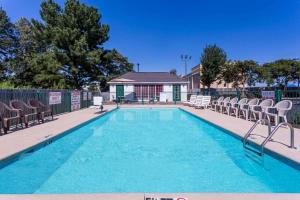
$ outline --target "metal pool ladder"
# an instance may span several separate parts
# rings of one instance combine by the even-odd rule
[[[290,148],[295,148],[294,139],[294,129],[291,124],[290,124],[286,122],[279,123],[272,131],[271,128],[270,121],[265,119],[260,119],[262,120],[258,120],[249,130],[246,134],[243,139],[243,145],[244,149],[251,151],[262,157],[264,154],[264,149],[265,145],[269,142],[274,135],[281,126],[285,126],[289,128],[290,132]],[[262,124],[263,122],[267,122],[268,128],[268,135],[263,142],[259,145],[258,144],[258,148],[251,148],[250,144],[248,139],[251,134],[257,126],[258,125],[261,123]]]

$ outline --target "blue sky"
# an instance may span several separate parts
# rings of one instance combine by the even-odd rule
[[[180,74],[184,72],[183,64],[180,59],[181,54],[190,54],[193,58],[189,63],[189,69],[199,62],[201,53],[205,45],[215,43],[226,51],[229,59],[253,59],[261,63],[281,58],[300,58],[300,0],[211,0],[135,0],[81,0],[87,4],[99,8],[103,16],[103,22],[110,25],[110,39],[105,46],[109,48],[116,48],[133,63],[139,62],[141,71],[168,71],[175,67]],[[42,0],[0,0],[0,4],[7,12],[13,22],[23,16],[29,18],[39,18],[39,5]],[[63,0],[57,0],[58,3],[63,4]]]

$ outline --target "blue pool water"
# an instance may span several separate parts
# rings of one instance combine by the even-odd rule
[[[20,159],[0,169],[0,193],[100,193],[123,192],[261,192],[300,192],[300,172],[268,156],[265,157],[264,167],[246,157],[240,141],[221,130],[179,109],[118,109],[76,130],[57,140],[51,144],[32,153],[23,155]]]

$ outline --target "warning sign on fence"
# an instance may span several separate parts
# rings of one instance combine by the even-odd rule
[[[92,92],[88,92],[88,100],[92,100]]]
[[[71,96],[71,111],[79,110],[80,108],[80,91],[72,91]]]
[[[83,92],[83,100],[86,101],[88,97],[87,98],[88,94],[87,92]]]
[[[49,105],[61,104],[61,92],[49,92]]]
[[[275,91],[261,91],[262,95],[262,99],[275,99]]]

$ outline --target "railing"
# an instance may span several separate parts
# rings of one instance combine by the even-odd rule
[[[292,148],[295,148],[294,137],[294,129],[291,124],[290,124],[286,122],[281,122],[283,123],[278,124],[272,131],[264,141],[261,145],[261,152],[262,156],[264,152],[264,148],[265,146],[270,140],[281,126],[287,126],[289,128],[290,132],[290,146],[288,147]]]
[[[261,156],[265,155],[264,154],[264,148],[265,146],[271,139],[278,130],[279,128],[283,126],[287,126],[289,128],[290,132],[290,148],[295,148],[294,135],[294,129],[291,124],[287,123],[288,122],[283,122],[279,124],[272,130],[271,131],[271,126],[269,121],[265,119],[263,119],[256,121],[256,122],[249,130],[246,134],[243,139],[243,148],[247,150],[249,150],[256,153]],[[264,123],[267,122],[268,128],[268,135],[264,141],[259,145],[260,147],[260,151],[251,149],[252,148],[248,147],[247,146],[249,140],[248,139],[251,134],[257,126],[258,125]]]
[[[257,125],[261,124],[265,124],[267,121],[268,129],[268,137],[271,133],[271,128],[270,121],[266,119],[259,119],[261,120],[257,120],[255,123],[249,130],[245,135],[243,139],[243,147],[246,148],[248,147],[246,147],[248,139],[251,134],[257,126]]]

